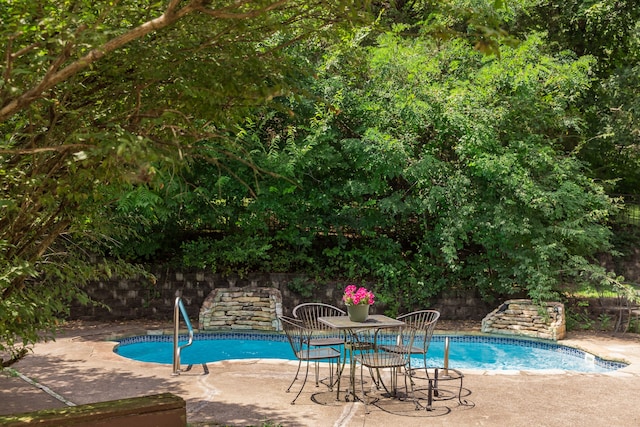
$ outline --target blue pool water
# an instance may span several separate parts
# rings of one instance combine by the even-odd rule
[[[512,370],[547,370],[554,369],[584,372],[607,372],[626,366],[622,363],[603,360],[590,354],[573,348],[546,342],[495,337],[463,336],[454,336],[450,338],[449,353],[449,367],[459,369]],[[185,365],[236,359],[294,359],[293,352],[284,335],[255,333],[216,333],[214,334],[196,334],[193,344],[181,350],[181,363]],[[140,361],[167,364],[172,364],[173,350],[173,337],[166,335],[155,336],[149,335],[122,339],[113,351],[124,357]],[[434,336],[430,345],[427,360],[428,366],[442,366],[444,355],[444,336]],[[422,357],[415,357],[412,361],[412,365],[417,367],[423,365]],[[181,345],[186,341],[186,337],[181,337]]]

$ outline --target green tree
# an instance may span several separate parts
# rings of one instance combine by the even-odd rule
[[[380,278],[391,288],[388,296],[429,294],[465,286],[487,295],[525,293],[537,300],[551,298],[569,280],[584,283],[605,273],[592,263],[594,254],[610,249],[607,219],[615,206],[574,155],[564,151],[564,136],[582,129],[582,117],[577,105],[590,84],[591,60],[568,54],[548,55],[541,37],[532,36],[515,48],[501,46],[501,58],[479,56],[468,44],[458,41],[443,44],[384,35],[368,52],[367,79],[362,79],[361,62],[353,69],[341,69],[342,80],[327,77],[327,89],[342,96],[334,129],[340,130],[343,151],[353,144],[361,144],[354,152],[369,154],[353,174],[360,183],[351,187],[368,189],[362,197],[381,209],[381,217],[388,218],[391,212],[382,211],[384,199],[394,200],[395,230],[412,230],[408,241],[396,241],[411,269]],[[395,288],[400,277],[407,283],[421,284],[407,293]],[[385,198],[371,188],[381,180],[387,184]],[[378,230],[390,232],[378,221]],[[374,147],[387,147],[378,153]]]
[[[58,316],[66,313],[68,298],[84,298],[80,287],[86,280],[104,275],[132,273],[130,264],[101,260],[103,251],[136,231],[131,222],[112,222],[110,205],[129,189],[132,195],[141,194],[140,186],[164,185],[164,178],[184,166],[187,158],[199,157],[215,164],[242,153],[229,137],[229,129],[254,106],[263,104],[284,91],[303,71],[286,56],[286,47],[311,37],[319,44],[329,43],[341,26],[361,17],[367,2],[341,1],[224,1],[192,0],[97,2],[52,0],[40,2],[20,0],[0,3],[0,33],[3,43],[0,70],[0,162],[1,184],[0,254],[0,348],[21,354],[21,347],[37,340],[39,330],[52,331]],[[152,205],[137,197],[138,209],[151,209]]]
[[[584,134],[568,139],[567,150],[576,150],[580,159],[589,162],[592,176],[606,183],[609,192],[636,194],[640,180],[640,159],[637,140],[638,118],[638,95],[640,91],[637,78],[640,47],[640,8],[635,0],[578,0],[562,1],[548,0],[523,1],[509,30],[516,34],[525,34],[534,29],[544,30],[550,51],[572,50],[578,56],[588,55],[596,59],[592,69],[597,79],[583,98],[581,109],[586,113]]]
[[[221,269],[264,268],[303,272],[325,283],[335,279],[376,282],[383,301],[396,310],[428,305],[430,299],[444,292],[475,290],[488,299],[509,295],[527,295],[537,300],[555,298],[568,282],[588,286],[617,283],[617,279],[593,263],[594,255],[610,248],[607,220],[616,207],[573,152],[566,152],[567,139],[583,133],[584,117],[579,107],[584,93],[590,89],[593,59],[568,53],[549,54],[541,35],[532,35],[516,47],[500,46],[501,58],[480,54],[470,42],[459,39],[446,42],[389,32],[376,37],[359,32],[338,49],[327,53],[307,87],[319,99],[291,97],[279,100],[284,107],[254,115],[236,135],[250,151],[255,164],[290,178],[293,182],[257,175],[239,163],[233,170],[243,181],[257,180],[255,195],[244,189],[232,175],[224,172],[212,180],[192,180],[202,203],[209,201],[225,220],[210,222],[199,208],[189,224],[198,223],[200,232],[181,247],[184,264]],[[205,230],[220,232],[213,239]]]

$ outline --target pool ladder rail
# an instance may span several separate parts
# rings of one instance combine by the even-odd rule
[[[180,375],[180,354],[182,349],[190,346],[193,342],[194,331],[181,298],[179,296],[175,298],[174,311],[174,326],[173,349],[173,371],[172,375]],[[180,315],[183,318],[188,329],[188,342],[180,347],[179,342],[179,335]]]

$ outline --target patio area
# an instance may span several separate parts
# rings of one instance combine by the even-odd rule
[[[631,362],[627,368],[605,374],[554,372],[536,373],[523,371],[504,373],[464,370],[465,397],[474,407],[459,406],[456,400],[439,402],[433,412],[415,411],[412,403],[386,400],[370,406],[370,414],[365,414],[363,403],[335,401],[335,393],[308,383],[295,405],[289,404],[293,396],[285,391],[295,372],[297,362],[260,360],[208,363],[206,372],[200,364],[178,376],[171,376],[171,366],[136,362],[113,354],[114,338],[147,333],[148,329],[171,328],[168,324],[133,322],[103,324],[78,322],[68,325],[55,342],[37,344],[33,352],[11,367],[37,383],[40,388],[5,372],[0,374],[0,415],[61,407],[69,403],[80,404],[169,392],[186,399],[188,422],[192,425],[260,426],[265,425],[302,426],[385,426],[401,423],[405,426],[431,425],[492,426],[532,425],[539,426],[578,426],[606,424],[610,426],[640,425],[640,408],[637,404],[640,393],[640,336],[631,334],[618,336],[573,331],[562,344],[575,346],[603,357]],[[436,332],[441,333],[448,327],[443,321]]]

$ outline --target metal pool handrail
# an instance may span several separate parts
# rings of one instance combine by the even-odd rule
[[[193,341],[193,336],[194,334],[192,326],[181,298],[179,296],[175,298],[174,311],[174,326],[173,349],[173,371],[172,375],[179,375],[180,371],[180,353],[182,349],[191,345]],[[179,332],[180,316],[181,314],[188,328],[189,338],[187,343],[181,346],[179,344]]]

